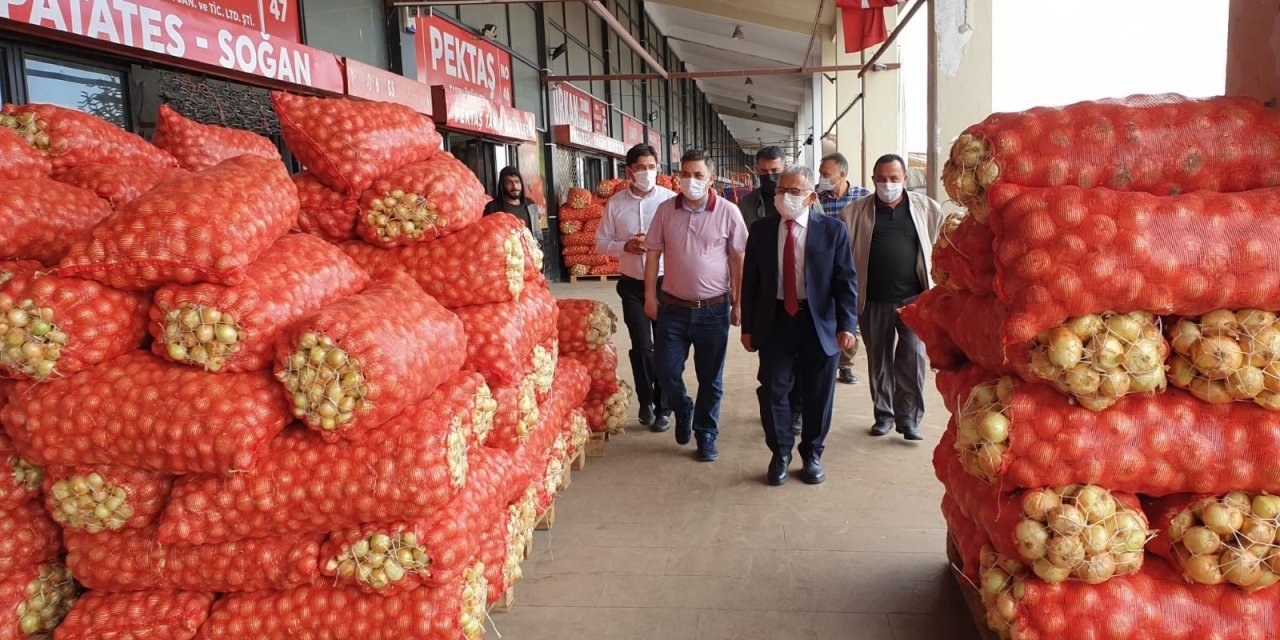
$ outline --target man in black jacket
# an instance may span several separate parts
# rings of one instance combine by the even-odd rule
[[[526,224],[535,238],[540,240],[542,236],[540,216],[537,205],[525,195],[523,181],[517,168],[512,166],[507,166],[501,170],[499,177],[499,183],[496,197],[488,203],[484,211],[484,215],[501,212],[513,215]]]

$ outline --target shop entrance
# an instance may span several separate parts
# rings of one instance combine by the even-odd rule
[[[449,151],[471,169],[484,186],[486,193],[496,195],[498,175],[502,168],[510,164],[507,145],[463,134],[449,133],[448,138]]]
[[[582,174],[584,182],[584,188],[594,191],[597,185],[606,178],[606,168],[604,160],[601,158],[589,156],[583,156],[583,170]]]

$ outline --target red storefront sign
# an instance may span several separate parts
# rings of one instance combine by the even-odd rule
[[[655,151],[658,155],[657,159],[660,164],[662,161],[661,152],[663,151],[662,138],[661,133],[654,129],[650,129],[648,135],[648,143]]]
[[[644,125],[638,120],[632,117],[622,114],[622,138],[624,145],[630,148],[645,141]]]
[[[556,124],[569,125],[588,131],[594,130],[593,98],[588,94],[568,84],[560,83],[553,94]]]
[[[554,129],[556,144],[585,149],[619,157],[625,156],[627,149],[621,141],[609,137],[603,134],[568,125],[557,125]]]
[[[593,122],[594,124],[593,131],[603,134],[608,135],[609,131],[609,106],[601,101],[593,99],[592,103],[593,115]]]
[[[246,27],[294,42],[301,41],[301,32],[298,5],[298,0],[165,0],[165,4],[196,9],[207,15],[235,25]]]
[[[437,16],[418,16],[417,21],[417,58],[418,80],[430,86],[447,86],[473,93],[495,103],[509,107],[513,106],[513,90],[510,54],[496,45]]]
[[[222,2],[216,12],[199,0],[0,0],[0,26],[46,35],[50,31],[60,34],[68,40],[107,49],[124,49],[145,58],[185,67],[193,65],[232,77],[249,76],[336,93],[344,92],[344,74],[341,60],[333,54],[298,44],[289,38],[296,39],[296,5],[280,0],[276,9],[283,19],[276,19],[269,0],[264,14],[245,13],[243,9],[252,3],[246,1]],[[290,28],[290,13],[294,22]]]
[[[536,119],[533,113],[518,110],[500,103],[495,103],[475,94],[450,86],[433,86],[432,95],[435,122],[442,127],[514,140],[532,142],[536,141]]]
[[[407,106],[421,113],[432,115],[431,87],[406,77],[347,58],[345,62],[347,94],[353,96],[370,100],[390,102]]]

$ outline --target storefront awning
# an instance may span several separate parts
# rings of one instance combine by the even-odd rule
[[[554,128],[554,137],[556,144],[578,148],[617,157],[625,157],[628,148],[622,141],[611,138],[602,134],[570,125],[559,125]]]

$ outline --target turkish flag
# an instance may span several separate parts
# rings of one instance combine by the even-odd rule
[[[845,47],[846,53],[855,53],[884,42],[888,37],[884,9],[898,4],[897,0],[837,0],[836,5],[841,11],[843,23]]]

